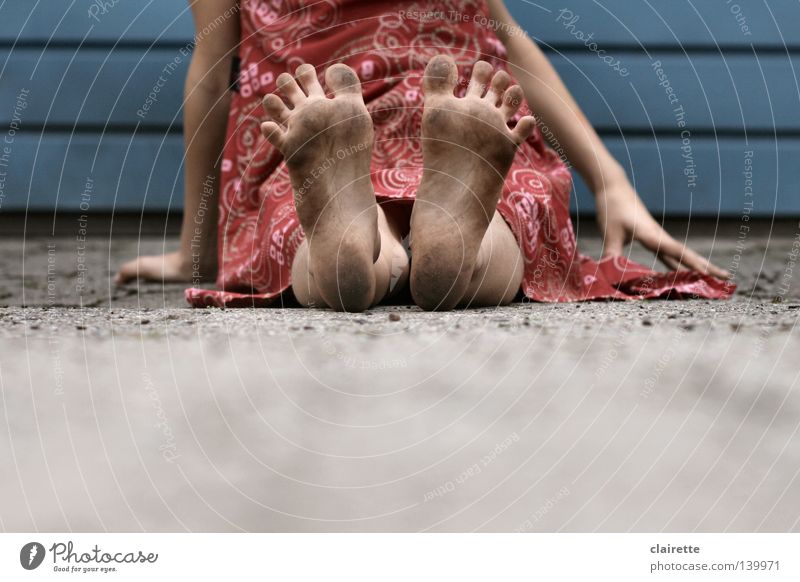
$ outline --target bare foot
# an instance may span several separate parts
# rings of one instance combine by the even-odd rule
[[[123,264],[114,279],[115,285],[124,285],[130,281],[138,279],[161,282],[185,282],[196,281],[200,282],[213,281],[216,276],[216,264],[210,265],[197,264],[193,266],[191,260],[187,260],[180,251],[163,255],[153,256],[142,256]]]
[[[479,248],[496,209],[506,176],[518,147],[531,134],[535,121],[531,116],[523,117],[511,131],[506,123],[517,111],[524,95],[518,86],[509,87],[511,78],[503,70],[492,75],[492,66],[483,60],[475,63],[466,96],[461,99],[453,96],[458,77],[457,66],[450,57],[440,55],[432,59],[426,68],[424,80],[425,104],[422,126],[424,169],[412,216],[411,229],[412,258],[411,273],[411,290],[416,303],[425,309],[451,309],[458,303],[465,291],[475,268]]]
[[[327,98],[313,66],[304,63],[296,71],[297,80],[285,73],[278,78],[278,87],[292,105],[290,110],[277,95],[271,94],[264,99],[264,108],[273,121],[262,123],[262,133],[285,157],[293,187],[297,213],[309,244],[309,271],[327,304],[336,310],[360,311],[369,307],[375,294],[375,279],[373,265],[380,252],[376,202],[370,175],[370,165],[373,140],[372,122],[363,100],[360,83],[354,71],[344,64],[329,66],[324,77],[334,98]]]

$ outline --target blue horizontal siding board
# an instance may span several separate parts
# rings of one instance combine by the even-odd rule
[[[39,136],[23,135],[16,138],[4,191],[3,211],[52,210],[58,200],[58,211],[78,211],[88,177],[93,183],[89,212],[123,211],[128,212],[178,210],[182,207],[182,141],[179,135],[135,135],[73,135],[50,135],[40,143]],[[717,142],[711,138],[698,138],[691,141],[691,153],[698,184],[692,189],[684,172],[687,166],[680,138],[628,138],[610,138],[606,141],[612,152],[623,162],[647,205],[655,212],[712,216],[720,212],[736,216],[742,213],[746,204],[744,177],[745,151],[752,151],[752,169],[755,186],[752,214],[762,216],[800,214],[800,140],[787,138],[781,140],[729,138]],[[594,211],[592,197],[578,180],[577,198],[571,208],[581,213]],[[31,200],[26,199],[28,191],[32,192]]]
[[[666,132],[682,130],[681,121],[693,131],[800,131],[800,90],[795,84],[795,79],[800,78],[800,59],[794,60],[785,55],[766,55],[757,60],[753,56],[737,55],[701,54],[688,58],[683,55],[652,53],[651,57],[635,54],[625,55],[622,60],[628,74],[624,77],[592,55],[576,55],[553,56],[554,63],[594,125],[601,130],[641,131],[653,129]]]
[[[7,0],[0,9],[0,41],[7,44],[17,41],[28,44],[55,41],[59,43],[101,43],[112,45],[119,40],[126,42],[150,43],[157,39],[161,42],[184,43],[193,38],[194,29],[187,0],[150,0],[133,2],[126,0]]]
[[[689,59],[682,55],[653,53],[652,58],[642,54],[626,54],[623,61],[629,74],[623,77],[592,54],[554,55],[553,61],[594,125],[601,131],[673,131],[678,129],[676,109],[682,105],[686,122],[692,130],[713,131],[800,131],[800,92],[793,82],[800,77],[800,58],[793,62],[787,55],[769,54],[757,59],[743,55],[702,54]],[[172,48],[156,50],[136,49],[99,50],[49,49],[43,56],[40,49],[17,50],[0,89],[0,102],[12,102],[20,87],[27,87],[31,93],[25,121],[36,126],[46,122],[59,126],[133,124],[164,126],[181,123],[180,112],[184,80],[189,61],[186,51]],[[8,123],[13,110],[6,108],[0,111],[0,122]],[[674,102],[667,93],[665,81],[674,93]]]
[[[578,47],[583,43],[573,35],[575,30],[593,34],[597,42],[614,45],[645,46],[680,45],[712,47],[719,45],[727,47],[753,44],[764,48],[781,48],[786,45],[800,45],[800,29],[796,26],[800,13],[797,0],[738,0],[734,2],[703,0],[572,0],[562,3],[522,0],[506,0],[507,5],[522,27],[539,40],[552,45]],[[10,42],[18,38],[26,42],[45,42],[52,36],[63,42],[80,42],[86,35],[87,41],[112,43],[121,38],[127,41],[149,42],[159,36],[162,42],[184,42],[191,39],[193,31],[187,0],[149,0],[142,2],[103,0],[16,0],[5,2],[0,10],[0,41]],[[564,25],[576,16],[580,17],[570,29]],[[562,10],[569,10],[573,15],[568,19]]]
[[[60,126],[134,125],[138,123],[162,126],[181,123],[180,108],[183,96],[184,79],[192,53],[179,49],[141,49],[86,49],[77,51],[73,49],[49,49],[43,55],[41,49],[17,49],[4,76],[5,80],[0,89],[0,101],[9,102],[23,86],[30,90],[29,106],[25,113],[25,122],[31,125],[40,125],[46,122]],[[12,112],[4,109],[0,120],[6,124]]]
[[[715,216],[719,214],[736,217],[746,213],[763,217],[780,216],[785,217],[800,216],[800,165],[796,160],[800,159],[800,138],[745,138],[741,136],[718,139],[708,138],[692,138],[688,144],[679,137],[660,137],[610,138],[605,140],[611,152],[626,168],[628,174],[646,205],[653,211],[670,215]],[[576,191],[571,208],[581,213],[591,213],[595,210],[593,196],[576,174]],[[752,196],[747,189],[747,179],[752,179]],[[689,179],[687,172],[695,176],[694,180]],[[752,175],[746,176],[745,171],[750,171]]]
[[[533,37],[549,45],[584,47],[586,42],[579,33],[589,36],[600,45],[641,49],[668,45],[680,51],[683,45],[691,48],[700,47],[707,49],[748,47],[752,45],[775,50],[800,45],[800,29],[797,25],[800,14],[800,6],[796,0],[685,0],[572,0],[562,3],[522,0],[507,0],[506,4],[519,24]]]
[[[4,191],[5,197],[2,207],[3,211],[68,211],[72,212],[149,211],[179,210],[182,206],[182,162],[183,150],[182,139],[177,135],[147,135],[51,134],[42,139],[37,135],[26,134],[17,136],[13,145]],[[81,208],[82,196],[91,180],[91,195],[87,207]]]

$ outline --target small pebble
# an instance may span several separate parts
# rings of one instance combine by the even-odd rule
[[[389,314],[389,320],[395,322],[399,321],[401,320],[401,316],[397,313],[392,312],[392,313]]]

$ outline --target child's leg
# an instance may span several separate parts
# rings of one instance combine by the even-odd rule
[[[399,292],[407,283],[409,271],[408,257],[402,243],[402,228],[392,214],[385,213],[381,206],[378,206],[378,231],[381,239],[379,259],[373,264],[375,281],[374,292],[368,304],[375,305],[385,298]],[[299,303],[305,306],[324,306],[328,305],[309,267],[309,246],[305,240],[298,249],[292,268],[292,290]]]
[[[455,64],[450,57],[436,56],[427,66],[424,79],[425,105],[422,130],[424,170],[411,221],[411,289],[415,302],[425,309],[450,309],[460,304],[481,305],[497,305],[510,302],[518,290],[521,279],[522,263],[519,248],[509,228],[496,212],[505,179],[517,149],[533,129],[534,121],[531,117],[522,118],[512,131],[505,124],[516,112],[522,100],[522,92],[518,86],[511,87],[508,75],[501,71],[492,76],[492,66],[485,62],[476,63],[465,98],[456,98],[453,94],[458,75]]]
[[[373,137],[372,121],[364,104],[359,81],[353,70],[342,64],[332,66],[326,70],[326,84],[335,97],[328,99],[318,80],[313,66],[304,63],[296,71],[297,80],[285,73],[278,78],[278,87],[292,105],[290,110],[276,94],[268,95],[264,100],[264,108],[274,121],[262,123],[262,130],[267,139],[282,152],[286,160],[293,187],[297,213],[307,239],[299,251],[293,266],[295,293],[303,304],[324,304],[336,310],[361,311],[368,308],[385,295],[389,285],[386,265],[398,250],[386,220],[376,203],[370,172]]]

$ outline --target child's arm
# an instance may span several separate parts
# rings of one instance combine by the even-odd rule
[[[499,23],[496,33],[507,49],[510,69],[524,91],[525,97],[541,124],[551,131],[542,133],[549,137],[552,145],[561,150],[569,161],[579,172],[595,195],[599,223],[604,235],[604,256],[622,255],[624,245],[635,239],[655,253],[669,267],[675,269],[682,266],[721,277],[727,277],[729,273],[709,262],[671,237],[651,216],[630,183],[623,169],[610,154],[545,55],[514,20],[501,0],[488,0],[492,19]]]
[[[115,278],[118,284],[137,278],[162,281],[181,281],[214,280],[217,270],[217,226],[220,165],[226,130],[230,101],[231,65],[240,39],[238,0],[190,0],[196,31],[195,42],[184,90],[184,127],[185,165],[184,210],[179,250],[165,255],[140,257],[123,265]]]

